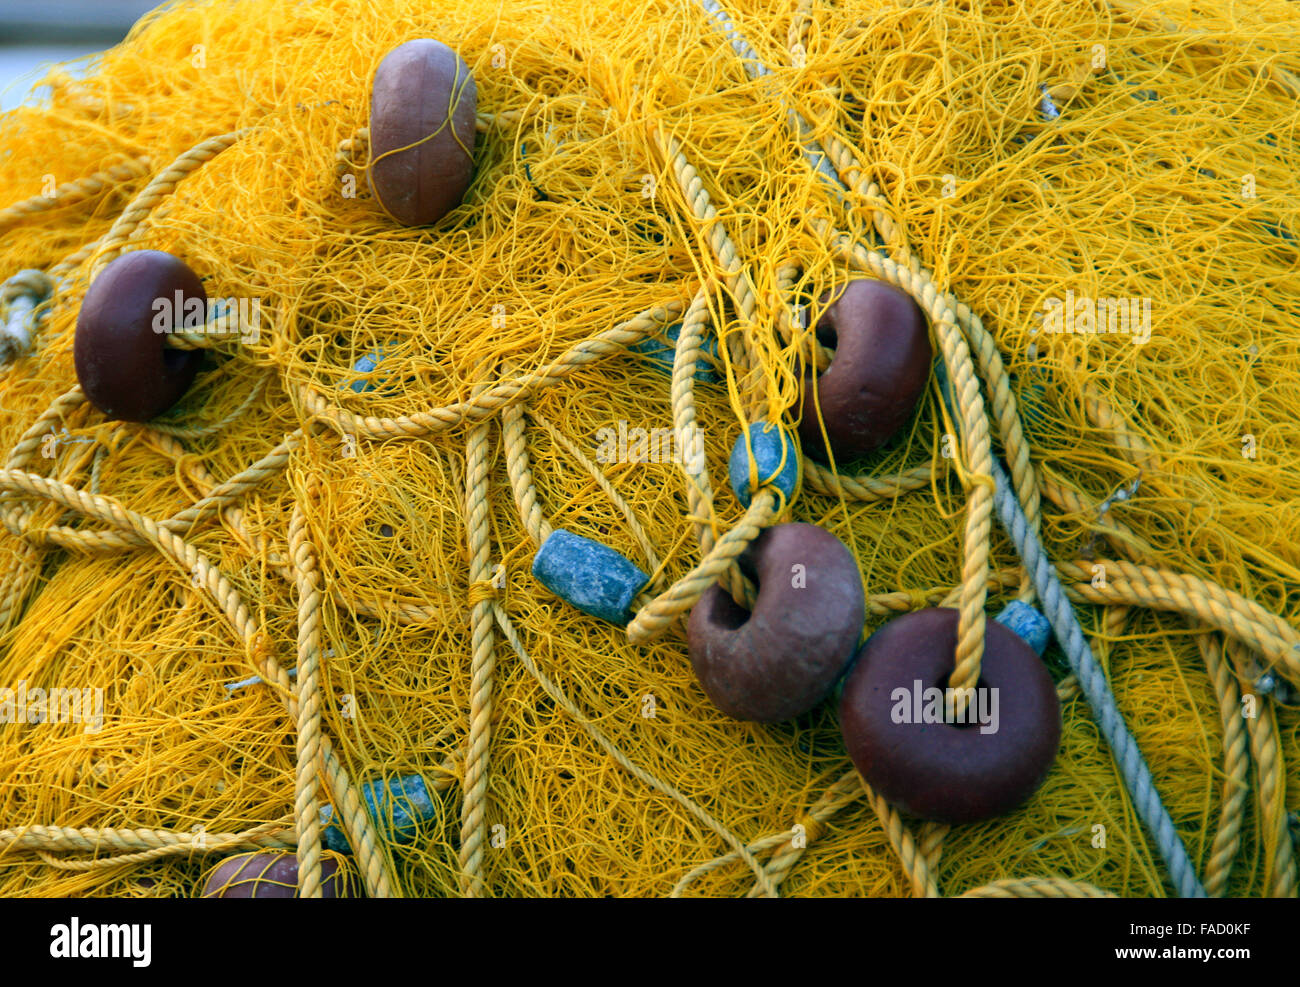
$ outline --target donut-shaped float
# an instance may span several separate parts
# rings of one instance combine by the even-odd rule
[[[691,660],[703,689],[718,708],[734,718],[771,723],[797,717],[825,699],[851,659],[864,621],[864,598],[860,575],[853,556],[840,540],[820,526],[792,522],[765,529],[740,558],[741,569],[750,569],[759,589],[752,614],[736,604],[722,585],[713,585],[693,607],[687,626]]]
[[[979,683],[973,700],[963,716],[947,683],[953,667],[959,612],[949,608],[928,608],[892,620],[875,632],[859,651],[840,700],[841,728],[848,753],[863,778],[881,795],[902,810],[925,819],[949,823],[971,822],[1007,813],[1028,799],[1043,781],[1055,757],[1061,734],[1060,709],[1053,680],[1032,647],[1001,623],[988,621]]]
[[[88,399],[109,419],[142,422],[152,419],[174,405],[190,387],[204,358],[200,350],[184,350],[167,345],[168,334],[178,329],[195,329],[206,322],[207,295],[197,275],[175,255],[153,250],[128,252],[109,263],[90,285],[79,312],[74,345],[74,363],[79,382]]]
[[[232,856],[222,861],[213,871],[205,883],[201,897],[208,898],[294,898],[299,896],[298,865],[296,854],[290,851],[255,851]],[[355,876],[340,866],[337,860],[326,854],[321,859],[321,882],[322,898],[365,897]]]
[[[804,453],[826,463],[827,445],[822,436],[822,423],[837,464],[854,461],[880,447],[902,428],[911,417],[927,382],[933,353],[923,312],[909,295],[883,281],[860,279],[849,282],[843,293],[822,314],[815,328],[820,341],[836,348],[830,367],[815,380],[811,371],[806,371],[801,391],[799,432]]]

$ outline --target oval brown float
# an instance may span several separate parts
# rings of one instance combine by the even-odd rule
[[[466,63],[447,45],[432,39],[417,39],[398,46],[386,55],[375,72],[371,90],[369,183],[380,205],[393,219],[405,225],[418,226],[435,223],[461,202],[472,180],[477,99],[476,84]]]

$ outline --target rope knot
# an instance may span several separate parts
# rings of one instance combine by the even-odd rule
[[[56,283],[54,278],[39,269],[25,269],[18,272],[0,284],[0,304],[8,305],[21,296],[29,296],[37,304],[49,298],[53,293]]]
[[[0,312],[4,313],[0,320],[0,365],[4,365],[25,354],[31,347],[32,336],[38,320],[35,310],[53,295],[56,284],[55,279],[41,270],[23,269],[0,284]]]
[[[480,603],[498,599],[501,594],[501,589],[493,578],[488,580],[476,580],[470,584],[468,592],[468,601],[471,606],[476,606]]]
[[[821,821],[810,815],[800,815],[794,824],[795,828],[794,833],[798,833],[798,827],[802,827],[805,846],[810,845],[821,837],[826,831],[826,827]]]

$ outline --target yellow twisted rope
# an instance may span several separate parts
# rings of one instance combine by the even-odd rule
[[[506,453],[507,470],[517,508],[526,531],[538,549],[548,539],[553,530],[538,501],[536,487],[533,479],[524,430],[522,402],[505,407],[502,411],[501,429]]]
[[[1090,884],[1058,878],[1034,878],[1001,880],[967,891],[958,897],[964,898],[1113,898],[1117,896]]]
[[[937,871],[942,857],[943,841],[952,828],[947,824],[926,821],[921,824],[920,831],[920,850],[926,860],[928,868],[933,872]]]
[[[252,846],[262,848],[272,844],[264,842],[265,838],[285,829],[286,820],[276,820],[259,825],[241,833],[225,834],[187,834],[200,841],[187,843],[179,840],[136,852],[81,860],[55,857],[45,848],[36,848],[36,853],[48,864],[57,869],[82,872],[143,863],[170,856],[194,852],[211,853]]]
[[[483,589],[472,602],[472,643],[469,740],[466,754],[460,854],[462,893],[467,897],[482,897],[488,891],[482,873],[483,848],[486,840],[486,813],[488,789],[488,762],[491,731],[493,672],[495,657],[491,595],[490,528],[490,504],[488,486],[490,424],[483,422],[470,429],[467,441],[466,466],[466,521],[470,567],[469,574],[471,590]],[[510,431],[510,418],[502,422],[503,432]],[[507,410],[518,415],[518,405]]]
[[[1044,472],[1042,487],[1043,495],[1063,512],[1080,516],[1091,529],[1103,535],[1119,550],[1125,551],[1132,561],[1144,564],[1151,564],[1155,557],[1153,550],[1126,525],[1107,514],[1105,520],[1097,520],[1098,504],[1063,482],[1049,476]]]
[[[669,896],[671,898],[682,898],[687,889],[700,878],[737,860],[742,859],[739,850],[732,850],[727,853],[713,858],[693,868],[676,883]],[[789,831],[770,835],[749,843],[743,848],[755,856],[788,842]],[[764,897],[761,886],[757,884],[747,897]],[[773,877],[771,882],[774,886],[780,883]]]
[[[67,182],[55,188],[51,195],[39,194],[13,204],[0,210],[0,230],[53,209],[61,208],[90,199],[118,185],[127,183],[148,173],[151,161],[147,155],[131,158],[85,177]]]
[[[751,334],[759,331],[756,321],[757,299],[750,275],[738,255],[734,244],[710,201],[708,193],[697,171],[690,163],[677,140],[658,131],[655,135],[657,149],[671,168],[690,211],[696,218],[719,266],[722,279],[733,299],[743,325]],[[727,334],[726,341],[728,352],[738,369],[742,392],[749,399],[745,409],[752,422],[765,418],[766,380],[761,374],[752,348],[746,345],[747,335]]]
[[[1064,578],[1078,581],[1070,594],[1088,602],[1103,603],[1136,602],[1149,608],[1193,615],[1240,640],[1273,662],[1285,666],[1282,671],[1295,681],[1300,681],[1300,635],[1285,622],[1260,605],[1214,583],[1194,576],[1118,561],[1060,563],[1056,567]],[[1106,586],[1093,586],[1091,582],[1093,565],[1102,565],[1106,575]]]
[[[787,47],[793,58],[796,51],[806,51],[807,41],[812,27],[812,0],[798,0],[787,31]]]
[[[34,545],[24,540],[19,543],[18,553],[6,570],[0,585],[0,633],[6,633],[13,627],[20,616],[31,588],[40,570],[40,553]]]
[[[298,628],[297,693],[298,701],[296,749],[295,810],[298,838],[297,855],[300,896],[304,898],[322,898],[321,807],[318,790],[320,759],[321,714],[319,677],[321,624],[321,578],[315,554],[307,534],[303,504],[300,500],[294,506],[288,537],[298,595]],[[315,481],[309,478],[305,495],[308,502],[315,498]]]
[[[1286,784],[1278,725],[1272,699],[1268,696],[1256,695],[1255,717],[1244,717],[1250,740],[1251,754],[1256,767],[1266,871],[1268,875],[1271,895],[1280,898],[1297,898],[1297,867],[1293,842],[1287,821]],[[1244,683],[1250,656],[1248,649],[1237,641],[1229,641],[1225,647],[1226,657]]]
[[[183,178],[235,143],[255,128],[246,128],[206,140],[181,154],[146,186],[127,207],[96,247],[90,275],[92,281],[104,267],[118,255],[132,233],[163,199],[172,193]]]
[[[418,437],[455,427],[465,422],[478,422],[491,417],[504,408],[562,380],[579,368],[624,352],[627,347],[641,340],[661,326],[671,323],[685,307],[678,300],[646,310],[630,319],[577,344],[546,366],[490,388],[467,401],[395,418],[360,416],[332,404],[308,384],[301,385],[300,396],[304,405],[314,418],[326,423],[337,432],[378,441]]]
[[[862,789],[881,822],[886,834],[912,885],[914,897],[923,898],[941,897],[926,855],[921,851],[913,834],[898,812],[881,796],[859,777]]]
[[[1197,641],[1216,691],[1223,734],[1224,764],[1223,795],[1219,822],[1204,875],[1204,887],[1210,897],[1219,897],[1224,894],[1234,861],[1240,845],[1240,834],[1249,792],[1250,759],[1246,725],[1242,713],[1241,697],[1229,662],[1225,660],[1219,640],[1212,634],[1197,635]]]
[[[935,473],[934,467],[916,467],[893,476],[849,475],[835,473],[808,458],[803,459],[803,483],[805,491],[838,499],[868,502],[892,499],[905,493],[926,488],[930,483]]]
[[[636,644],[645,644],[663,634],[673,622],[690,610],[705,592],[724,575],[726,571],[763,529],[771,525],[778,515],[779,496],[766,487],[756,494],[742,519],[728,532],[716,541],[712,548],[692,570],[670,587],[640,608],[627,628],[629,642]]]
[[[19,618],[26,600],[40,572],[41,558],[36,546],[25,540],[20,542],[19,553],[5,573],[0,589],[0,631],[8,631]],[[43,442],[45,434],[54,431],[54,425],[84,403],[84,395],[78,385],[57,398],[24,433],[6,460],[6,467],[23,468]],[[16,509],[6,513],[6,518],[21,516],[21,512]]]
[[[1208,895],[1218,897],[1224,893],[1240,843],[1240,834],[1249,788],[1249,758],[1246,731],[1239,704],[1240,696],[1231,670],[1214,635],[1201,633],[1196,638],[1218,698],[1224,749],[1224,791],[1219,822],[1206,866],[1203,883]],[[1155,552],[1119,521],[1097,522],[1092,526],[1107,537],[1111,543],[1137,561],[1152,558]],[[1098,506],[1067,486],[1044,478],[1044,490],[1049,499],[1066,510],[1096,518]],[[1103,403],[1096,401],[1089,415],[1095,423],[1111,429],[1131,459],[1140,457],[1152,467],[1157,465],[1135,441],[1125,441],[1126,432],[1122,424]],[[1112,627],[1108,618],[1107,631],[1113,638],[1122,627]],[[1127,608],[1113,607],[1106,612],[1108,617],[1117,611],[1124,612]]]
[[[293,847],[296,843],[291,815],[281,819],[262,824],[240,833],[202,833],[195,831],[176,831],[142,828],[77,828],[37,825],[16,829],[0,829],[0,850],[67,851],[94,853],[106,848],[129,855],[141,850],[177,854],[235,849],[272,849]]]
[[[686,451],[679,459],[679,466],[685,478],[688,509],[697,541],[703,554],[707,555],[714,545],[717,527],[711,482],[704,463],[697,461],[693,453],[699,448],[700,432],[697,424],[694,391],[697,366],[704,353],[703,345],[710,319],[707,286],[701,286],[683,318],[675,349],[670,396],[677,449]],[[735,601],[751,611],[756,602],[757,591],[734,562],[725,569],[721,578]]]

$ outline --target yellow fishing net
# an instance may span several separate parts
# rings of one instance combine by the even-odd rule
[[[709,3],[218,1],[168,4],[85,70],[55,72],[26,105],[0,118],[0,279],[33,269],[58,279],[32,343],[0,382],[3,512],[0,687],[101,695],[103,716],[0,723],[0,894],[193,896],[222,857],[259,848],[302,848],[306,870],[319,874],[320,806],[344,822],[369,893],[399,895],[1169,895],[1174,890],[1094,719],[1055,645],[1046,654],[1062,695],[1063,743],[1044,786],[1013,815],[952,829],[901,817],[861,784],[843,749],[833,703],[776,727],[730,721],[708,702],[691,673],[680,617],[762,526],[790,518],[825,525],[854,551],[868,596],[868,628],[927,604],[960,606],[977,662],[983,615],[1030,591],[1013,546],[989,515],[988,455],[1001,455],[1063,581],[1197,873],[1211,895],[1294,895],[1300,668],[1300,284],[1297,273],[1300,24],[1290,3],[727,0],[724,11],[767,69],[752,76]],[[806,470],[788,509],[764,492],[745,510],[727,485],[726,459],[744,424],[788,418],[813,341],[817,297],[853,276],[887,277],[921,298],[961,395],[958,422],[932,389],[904,435],[867,461]],[[180,405],[148,425],[107,422],[78,392],[71,350],[81,296],[103,264],[127,249],[170,250],[203,277],[209,297],[260,301],[258,332],[204,337],[206,368]],[[433,228],[403,229],[382,213],[366,185],[369,80],[389,49],[418,36],[440,39],[465,58],[479,87],[475,180],[462,205]],[[627,629],[586,616],[539,585],[529,565],[552,525],[614,547],[652,575]],[[674,381],[634,345],[683,319],[718,336],[717,383]],[[362,785],[415,775],[427,781],[435,810],[406,844],[360,810]],[[1149,304],[1149,333],[1053,333],[1053,298]],[[848,190],[837,193],[810,168],[790,121],[795,107]],[[663,439],[693,420],[704,440],[706,467],[693,475]],[[620,427],[658,436],[644,456],[600,452]]]

